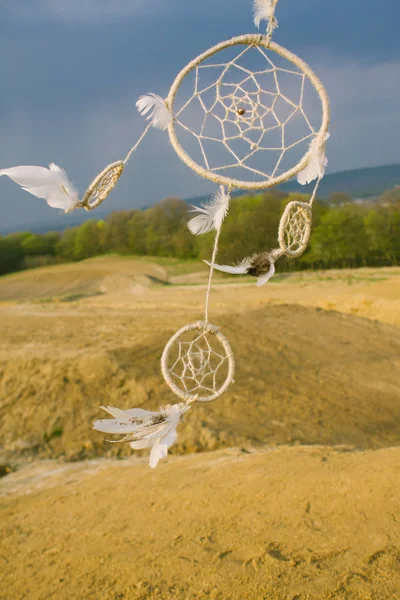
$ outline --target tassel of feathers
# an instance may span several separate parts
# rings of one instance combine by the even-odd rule
[[[137,450],[151,448],[150,459],[149,463],[151,468],[155,468],[160,460],[166,457],[169,449],[175,442],[177,438],[177,427],[183,414],[191,407],[184,404],[165,406],[158,412],[152,412],[141,409],[122,410],[111,406],[100,407],[115,418],[96,421],[93,426],[95,430],[106,433],[124,436],[118,442],[129,442],[132,449]]]
[[[213,229],[218,230],[220,229],[228,213],[229,209],[230,196],[223,185],[221,186],[218,192],[215,193],[209,202],[198,207],[193,207],[192,213],[193,212],[201,213],[189,221],[188,226],[189,229],[193,235],[200,235],[212,231]]]
[[[313,139],[309,147],[309,151],[311,155],[310,161],[306,168],[297,175],[297,180],[300,185],[305,185],[313,181],[318,178],[322,179],[325,173],[325,169],[328,163],[328,160],[325,155],[326,143],[331,134],[327,133],[322,140],[317,137]]]
[[[272,278],[275,273],[275,261],[284,253],[279,250],[277,251],[265,252],[253,255],[244,259],[236,266],[222,265],[214,264],[215,269],[225,273],[245,275],[247,274],[258,278],[257,285],[259,287],[264,285]],[[210,261],[203,261],[209,266],[211,266]]]
[[[139,113],[146,118],[146,120],[150,121],[152,126],[161,130],[166,130],[172,121],[172,115],[166,104],[164,99],[157,95],[152,93],[147,94],[149,95],[141,96],[136,104]]]

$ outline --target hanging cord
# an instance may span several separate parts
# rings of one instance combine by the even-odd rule
[[[215,238],[214,245],[211,262],[210,269],[207,291],[206,295],[205,310],[205,326],[207,327],[209,323],[208,319],[209,315],[209,302],[211,290],[213,274],[214,274],[216,257],[218,252],[218,248],[221,231],[223,222],[217,230]],[[227,192],[229,199],[229,205],[231,198],[231,193],[233,186],[231,185],[227,187]]]
[[[132,155],[137,149],[138,148],[152,126],[152,122],[150,122],[147,126],[143,133],[135,144],[130,150],[127,155],[124,161],[123,160],[124,165],[126,165]]]
[[[205,324],[208,324],[209,310],[209,303],[212,281],[216,257],[217,256],[219,240],[221,231],[221,227],[217,231],[215,238],[214,247],[211,262],[207,291],[206,297],[205,310]]]
[[[269,44],[272,38],[273,33],[278,26],[278,22],[275,16],[275,13],[277,5],[279,0],[271,0],[271,11],[268,23],[267,32],[267,44]]]
[[[310,207],[312,207],[318,191],[319,186],[323,176],[320,175],[317,180],[311,197],[308,203]]]

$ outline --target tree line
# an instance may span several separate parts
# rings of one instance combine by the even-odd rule
[[[178,198],[169,198],[148,209],[112,213],[104,220],[89,220],[79,226],[67,229],[61,233],[51,232],[42,235],[31,233],[18,233],[0,237],[0,275],[24,269],[61,262],[78,261],[97,256],[113,253],[124,255],[171,257],[182,259],[202,259],[210,257],[213,233],[196,237],[191,235],[186,225],[193,215],[188,204]],[[333,194],[328,202],[316,201],[313,211],[313,230],[309,248],[301,258],[281,263],[281,270],[296,270],[314,268],[335,268],[395,265],[400,264],[400,189],[396,188],[384,194],[373,203],[356,204],[347,196],[341,193]],[[221,236],[219,262],[230,264],[258,251],[268,250],[276,247],[279,221],[286,204],[292,200],[305,201],[305,196],[292,195],[288,196],[278,191],[244,196],[232,200],[229,215],[225,222]]]

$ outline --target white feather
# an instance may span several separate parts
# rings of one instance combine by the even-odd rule
[[[241,275],[247,274],[248,269],[250,265],[249,264],[248,262],[242,262],[242,263],[236,266],[222,265],[214,264],[215,269],[225,273],[232,274],[243,274]],[[210,267],[212,266],[212,262],[204,260],[205,264],[206,264]]]
[[[150,454],[149,466],[154,469],[158,464],[159,460],[165,458],[168,454],[168,450],[175,442],[177,438],[177,434],[176,430],[170,430],[164,438],[159,439],[153,447]]]
[[[96,430],[103,433],[116,434],[127,435],[133,433],[133,429],[130,425],[128,421],[122,421],[111,419],[105,420],[99,420],[94,422],[93,427]],[[135,432],[138,430],[135,428]]]
[[[53,163],[48,168],[33,166],[19,166],[7,169],[0,170],[0,176],[6,175],[26,191],[37,197],[45,199],[49,206],[60,209],[67,213],[71,212],[80,205],[80,201],[77,192],[69,180],[65,171]]]
[[[162,130],[166,130],[172,121],[172,115],[166,104],[164,99],[157,95],[152,93],[147,94],[149,95],[141,96],[135,105],[142,116],[145,116],[147,120],[151,121],[151,125],[156,128]]]
[[[137,441],[131,442],[129,443],[130,447],[135,450],[147,449],[153,446],[154,442],[152,439],[145,439]]]
[[[274,262],[271,262],[271,265],[269,271],[265,274],[259,277],[257,282],[257,286],[260,287],[266,284],[274,275],[276,271]]]
[[[326,142],[330,136],[328,132],[322,141],[316,137],[311,143],[309,147],[309,151],[311,155],[309,163],[306,168],[297,175],[297,180],[300,185],[305,185],[313,181],[318,178],[322,178],[325,173],[325,169],[328,163],[328,160],[325,155]]]
[[[177,440],[177,434],[176,430],[181,417],[190,407],[183,404],[165,407],[158,412],[152,412],[141,409],[133,409],[125,411],[109,406],[105,406],[101,407],[107,412],[116,417],[112,420],[103,420],[94,422],[94,429],[104,433],[119,434],[125,435],[119,442],[129,441],[132,449],[137,450],[151,448],[150,461],[150,467],[154,468],[158,465],[159,460],[167,456],[169,447]]]
[[[224,186],[221,186],[218,192],[215,193],[210,201],[200,207],[194,207],[193,212],[199,212],[200,214],[189,221],[188,226],[189,229],[193,235],[200,235],[209,232],[214,229],[219,230],[220,229],[229,209],[230,196],[226,191]]]
[[[252,257],[242,259],[241,263],[235,266],[213,264],[215,269],[225,273],[243,275],[247,274],[249,270],[252,266]],[[276,272],[275,265],[272,255],[270,258],[270,267],[267,273],[264,274],[259,277],[257,282],[257,286],[261,286],[266,284]],[[211,267],[211,261],[204,261],[207,265]]]
[[[274,15],[274,8],[272,0],[253,0],[253,4],[254,22],[257,28],[260,28],[261,20],[265,20],[269,21]]]
[[[155,416],[158,414],[153,412],[147,411],[143,409],[136,409],[138,408],[127,410],[122,410],[112,406],[101,406],[100,408],[112,415],[116,419],[129,421],[129,419],[134,418],[145,419],[151,416]]]

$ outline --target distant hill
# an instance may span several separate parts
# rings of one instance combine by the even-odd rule
[[[343,192],[355,199],[364,199],[376,197],[388,190],[400,185],[400,164],[345,171],[329,174],[327,174],[321,182],[318,193],[319,198],[326,199],[334,192]],[[281,185],[277,189],[293,193],[297,192],[306,193],[313,189],[313,184],[306,186],[300,186],[295,179],[289,182]],[[191,199],[190,203],[197,205],[208,198],[203,196]],[[236,191],[233,196],[240,196],[246,192],[240,191]]]
[[[15,227],[11,228],[2,228],[0,235],[3,234],[19,231],[28,231],[33,233],[42,234],[52,231],[63,231],[68,228],[78,226],[86,221],[94,219],[99,220],[105,219],[112,211],[99,209],[94,212],[89,212],[81,210],[78,210],[66,215],[62,214],[62,212],[56,210],[57,218],[42,220],[44,221],[38,220],[29,226],[23,225],[17,231]]]
[[[318,196],[322,199],[326,199],[334,192],[343,192],[351,196],[355,199],[366,199],[378,196],[387,190],[391,189],[400,184],[400,164],[345,171],[325,175],[320,185]],[[61,221],[58,214],[54,219],[33,222],[28,225],[23,225],[19,230],[27,230],[37,233],[44,233],[51,230],[56,231],[79,225],[89,219],[103,219],[113,210],[108,210],[104,209],[93,213],[88,213],[84,211],[78,211],[64,217]],[[308,193],[314,185],[300,186],[293,180],[278,187],[281,191]],[[190,204],[197,205],[207,200],[210,196],[200,196],[185,200]],[[2,227],[1,234],[6,234],[17,229]],[[232,194],[237,197],[247,192],[239,190]]]
[[[322,199],[326,199],[334,192],[343,192],[351,196],[355,199],[363,199],[376,197],[388,190],[400,185],[400,164],[345,171],[326,175],[320,185],[318,194]],[[298,185],[296,181],[291,181],[279,187],[283,190],[294,191],[304,190],[305,188]]]

